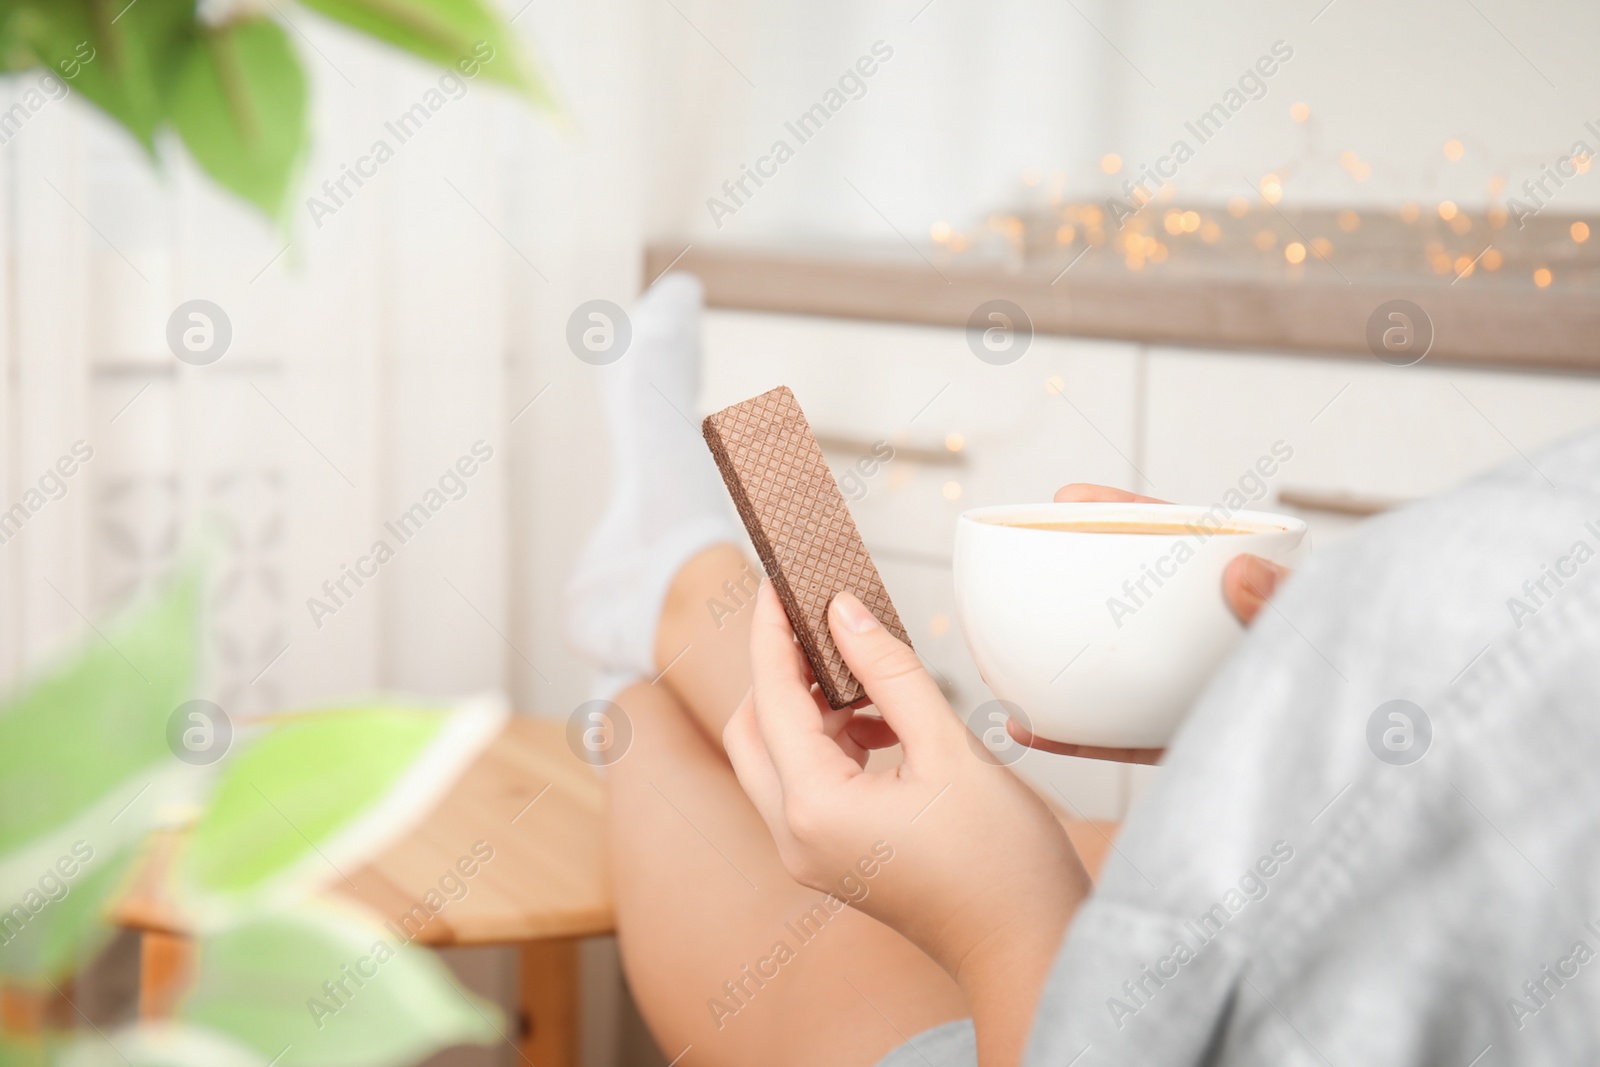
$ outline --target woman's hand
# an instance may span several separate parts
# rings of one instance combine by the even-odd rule
[[[1289,573],[1288,569],[1261,557],[1244,554],[1233,559],[1224,571],[1222,593],[1234,614],[1246,625],[1250,624]],[[1012,720],[1008,725],[1008,731],[1015,740],[1029,747],[1054,753],[1129,763],[1154,764],[1165,754],[1163,749],[1105,748],[1067,744],[1036,737]],[[1055,502],[1117,502],[1168,503],[1161,500],[1110,487],[1087,483],[1072,483],[1058,490],[1054,496]]]
[[[977,1026],[984,1064],[1019,1062],[1038,995],[1071,915],[1089,889],[1089,878],[1060,825],[1035,794],[991,757],[960,722],[912,650],[889,634],[854,596],[841,592],[830,605],[829,627],[844,658],[882,717],[832,710],[816,690],[780,603],[764,582],[755,608],[751,641],[752,690],[724,731],[724,744],[741,784],[771,831],[786,869],[802,884],[834,893],[848,874],[867,889],[853,904],[908,937],[953,976],[966,992]],[[904,761],[892,769],[871,773],[864,768],[869,750],[900,743]]]

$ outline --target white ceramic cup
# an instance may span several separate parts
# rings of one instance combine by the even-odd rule
[[[1243,627],[1225,602],[1221,576],[1230,560],[1246,552],[1291,566],[1299,556],[1307,526],[1297,518],[1251,511],[1233,512],[1182,505],[1130,503],[1048,503],[971,509],[959,518],[954,555],[955,604],[962,633],[984,680],[997,698],[1019,708],[1022,724],[1042,738],[1081,745],[1139,748],[1165,747],[1199,691],[1243,635]],[[1017,524],[1079,522],[1158,524],[1192,527],[1194,532],[1110,533],[1028,528]],[[1201,533],[1216,528],[1243,532]]]

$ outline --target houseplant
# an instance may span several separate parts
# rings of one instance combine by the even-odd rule
[[[185,846],[166,868],[166,896],[177,903],[195,940],[196,978],[169,1022],[137,1024],[109,1032],[71,1017],[66,1027],[42,1012],[32,1025],[0,1024],[0,1065],[66,1067],[399,1067],[452,1043],[499,1041],[505,1028],[495,1009],[460,988],[437,958],[353,906],[333,905],[320,890],[391,843],[500,731],[505,709],[485,700],[444,709],[381,701],[279,716],[251,726],[193,710],[196,685],[203,596],[199,569],[189,569],[91,633],[0,705],[0,991],[9,1006],[70,998],[71,980],[109,938],[108,910],[145,862],[152,830],[183,823]],[[344,980],[357,960],[366,979],[353,987]]]
[[[157,161],[164,132],[172,131],[200,166],[219,184],[280,222],[284,219],[309,138],[307,82],[292,36],[308,10],[436,65],[452,67],[490,48],[496,57],[481,73],[543,107],[551,104],[546,85],[527,50],[489,0],[270,0],[0,0],[0,70],[13,73],[37,70],[40,83],[31,90],[53,96],[63,84],[123,127]],[[13,123],[25,117],[12,108]],[[30,108],[25,89],[21,108]]]

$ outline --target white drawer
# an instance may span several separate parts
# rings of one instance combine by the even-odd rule
[[[1396,368],[1373,361],[1237,354],[1161,348],[1149,351],[1145,455],[1151,493],[1179,500],[1211,504],[1242,484],[1253,489],[1248,472],[1279,441],[1293,452],[1292,458],[1278,464],[1260,506],[1277,508],[1279,492],[1398,502],[1430,496],[1501,462],[1511,461],[1600,420],[1600,378],[1484,371],[1430,365]],[[1349,527],[1353,520],[1307,511],[1315,535],[1325,538]]]

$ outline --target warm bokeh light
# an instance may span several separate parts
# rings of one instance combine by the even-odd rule
[[[960,483],[954,480],[945,482],[942,491],[942,495],[948,501],[956,501],[962,496],[962,487]]]
[[[1337,224],[1343,232],[1350,233],[1358,229],[1361,221],[1358,213],[1353,210],[1344,210],[1339,213],[1336,219]]]
[[[1590,237],[1590,227],[1586,222],[1580,221],[1576,221],[1571,224],[1569,230],[1572,240],[1577,243],[1584,243]]]
[[[1457,257],[1453,264],[1455,272],[1459,277],[1465,277],[1471,275],[1475,268],[1475,264],[1471,256],[1462,255]]]
[[[1281,178],[1276,174],[1270,173],[1262,178],[1259,187],[1262,196],[1268,203],[1275,204],[1281,200],[1283,195],[1283,186]]]
[[[1401,205],[1398,212],[1399,216],[1404,223],[1415,223],[1420,216],[1420,210],[1417,204],[1413,202],[1406,202]]]
[[[1445,200],[1440,203],[1437,210],[1440,218],[1446,221],[1453,219],[1458,214],[1458,207],[1453,201]]]
[[[1480,257],[1480,262],[1486,270],[1493,271],[1498,270],[1503,263],[1503,257],[1500,251],[1491,247]]]
[[[1069,224],[1064,224],[1058,228],[1056,235],[1057,243],[1061,245],[1069,245],[1074,241],[1076,234],[1075,228]]]
[[[1167,213],[1163,220],[1163,225],[1167,232],[1174,235],[1184,231],[1182,212],[1172,211]]]
[[[1107,174],[1117,174],[1122,168],[1122,159],[1118,154],[1112,153],[1108,153],[1101,158],[1100,162],[1100,166],[1103,172]]]
[[[1486,188],[1490,196],[1499,196],[1504,190],[1506,186],[1506,180],[1504,176],[1496,174],[1490,177],[1487,183]]]
[[[1306,246],[1297,241],[1287,245],[1284,250],[1284,256],[1288,263],[1293,264],[1299,264],[1305,261],[1306,255]]]
[[[1449,225],[1452,231],[1459,235],[1464,235],[1470,231],[1472,227],[1471,217],[1461,212],[1450,220]]]
[[[933,241],[941,244],[946,243],[950,239],[952,232],[952,227],[946,222],[941,220],[933,222],[930,228],[930,234]]]
[[[945,449],[953,453],[960,452],[964,446],[965,442],[964,436],[958,432],[952,432],[947,434],[944,440]]]
[[[1046,393],[1053,396],[1060,395],[1064,392],[1064,378],[1058,375],[1053,375],[1046,379],[1044,384]]]
[[[1353,151],[1347,151],[1340,154],[1340,165],[1358,181],[1364,181],[1373,173],[1370,165],[1364,162]]]
[[[1182,216],[1182,227],[1185,232],[1197,232],[1201,227],[1202,221],[1201,217],[1197,211],[1190,210],[1184,212]]]
[[[1230,216],[1237,218],[1242,217],[1249,212],[1250,206],[1247,198],[1241,197],[1232,197],[1227,204],[1227,210]]]
[[[950,630],[950,619],[945,613],[937,613],[930,618],[929,625],[929,631],[931,635],[936,637],[941,636]]]
[[[1327,260],[1331,259],[1333,248],[1332,242],[1326,238],[1322,237],[1318,237],[1311,240],[1311,250],[1322,259]]]
[[[1546,288],[1551,284],[1553,277],[1552,272],[1546,268],[1537,268],[1533,274],[1533,280],[1536,286],[1540,288]]]
[[[1202,226],[1199,232],[1202,241],[1208,244],[1215,244],[1220,240],[1222,232],[1219,224],[1214,221],[1206,221]]]
[[[1308,121],[1310,116],[1310,108],[1305,102],[1297,102],[1291,105],[1289,112],[1292,119],[1298,123],[1304,123]]]
[[[1464,154],[1464,144],[1459,140],[1453,139],[1445,142],[1443,146],[1443,152],[1446,158],[1452,162],[1460,160]]]

